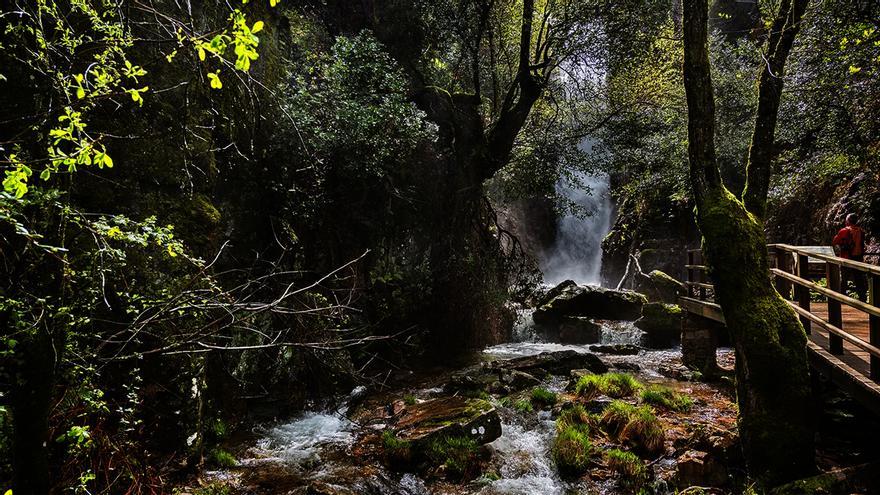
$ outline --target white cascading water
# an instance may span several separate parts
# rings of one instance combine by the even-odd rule
[[[610,230],[612,218],[612,204],[610,196],[608,176],[603,174],[589,175],[579,172],[576,177],[581,184],[572,185],[567,179],[561,178],[557,181],[556,188],[557,193],[573,202],[585,211],[588,216],[569,213],[557,221],[557,233],[554,245],[543,252],[540,257],[540,267],[543,273],[545,284],[552,286],[566,280],[572,280],[579,284],[599,285],[602,254],[602,240]]]

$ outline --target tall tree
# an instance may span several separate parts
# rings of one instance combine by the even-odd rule
[[[723,185],[716,158],[715,143],[715,108],[707,42],[708,0],[684,0],[684,79],[688,108],[688,149],[691,183],[697,208],[697,221],[703,236],[703,249],[736,351],[737,396],[741,437],[750,470],[763,484],[772,485],[807,475],[815,469],[810,384],[805,332],[795,314],[771,284],[763,222],[773,153],[774,136],[783,83],[784,67],[809,0],[782,0],[768,36],[765,58],[759,81],[759,102],[747,166],[747,182],[741,200]]]

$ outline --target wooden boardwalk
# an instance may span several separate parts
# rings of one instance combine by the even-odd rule
[[[802,323],[809,334],[808,352],[812,369],[830,380],[876,413],[880,415],[880,267],[836,258],[823,247],[776,245],[770,245],[773,264],[770,270],[777,288],[800,317]],[[713,300],[714,290],[699,250],[692,250],[688,252],[687,275],[688,296],[679,298],[680,305],[689,313],[724,323],[723,312]],[[854,270],[862,273],[868,282],[868,304],[844,294],[841,282],[843,270]]]

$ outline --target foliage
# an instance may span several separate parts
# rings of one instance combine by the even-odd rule
[[[530,413],[534,411],[534,408],[531,401],[524,399],[520,399],[513,404],[513,408],[518,411],[522,413]]]
[[[479,446],[473,438],[462,436],[447,436],[442,438],[433,440],[427,450],[427,456],[432,463],[437,466],[442,465],[446,467],[448,473],[456,477],[464,476],[472,469],[476,460],[476,453]]]
[[[616,399],[605,408],[600,419],[600,424],[611,436],[635,449],[644,453],[653,453],[662,448],[665,435],[663,429],[651,408],[647,405],[635,406]]]
[[[610,449],[604,452],[604,457],[609,468],[618,474],[625,483],[632,485],[639,485],[644,482],[647,475],[646,469],[642,461],[634,454],[630,452],[617,449]]]

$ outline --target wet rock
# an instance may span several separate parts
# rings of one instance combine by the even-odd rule
[[[639,346],[631,344],[604,344],[602,345],[594,345],[590,346],[590,350],[594,352],[615,355],[635,355],[639,353],[641,349]]]
[[[648,345],[655,348],[661,348],[670,346],[674,341],[679,339],[682,329],[682,322],[683,312],[681,308],[675,304],[655,303],[645,304],[642,309],[642,317],[635,322],[636,327],[646,332]]]
[[[563,317],[559,323],[558,328],[558,341],[567,344],[587,344],[599,342],[601,335],[601,326],[588,318],[582,317]]]
[[[551,299],[537,309],[533,315],[535,322],[539,324],[559,323],[565,316],[578,316],[599,319],[634,321],[640,317],[642,307],[647,301],[644,295],[629,290],[617,290],[592,286],[566,285]]]
[[[635,363],[627,362],[620,362],[616,363],[613,366],[616,370],[633,372],[637,372],[641,370],[641,366]]]
[[[357,493],[346,487],[335,485],[320,481],[313,481],[308,487],[306,491],[306,495],[354,495]]]
[[[679,487],[700,486],[708,486],[715,487],[722,486],[727,483],[728,475],[726,467],[707,452],[694,450],[690,450],[681,455],[677,460],[677,466],[676,479]]]
[[[702,376],[700,372],[693,370],[682,364],[674,363],[663,363],[658,366],[657,371],[660,375],[680,381],[698,381]]]
[[[539,376],[548,373],[556,375],[568,375],[572,369],[586,369],[595,373],[603,373],[608,370],[608,366],[594,354],[588,353],[579,353],[573,350],[564,350],[566,351],[546,352],[531,356],[527,356],[510,360],[498,361],[489,364],[489,369],[515,370]]]
[[[501,382],[511,391],[517,391],[536,386],[540,384],[540,380],[527,373],[515,369],[513,370],[500,370]]]
[[[501,425],[499,416],[495,408],[487,401],[479,399],[466,399],[459,396],[431,400],[407,407],[406,411],[393,425],[395,434],[400,440],[409,442],[417,448],[427,446],[432,440],[444,437],[470,437],[480,445],[490,442],[501,436]]]
[[[600,414],[615,400],[606,396],[599,396],[588,401],[584,406],[587,411],[592,414]]]
[[[448,392],[465,391],[474,392],[487,390],[496,382],[502,379],[496,370],[490,370],[477,366],[471,366],[452,374],[444,388]]]
[[[545,292],[538,300],[537,307],[543,306],[567,290],[575,290],[578,286],[573,280],[566,280]]]

